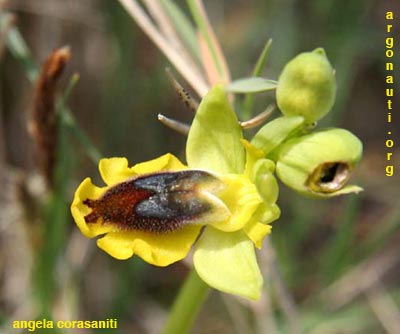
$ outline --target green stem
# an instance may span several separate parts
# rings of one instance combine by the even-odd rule
[[[272,39],[269,39],[264,47],[264,48],[261,53],[253,70],[252,75],[253,77],[257,77],[261,75],[261,74],[264,69],[269,53],[272,42]],[[246,120],[247,119],[251,118],[252,114],[252,109],[254,105],[255,94],[253,93],[249,93],[245,95],[245,96],[243,104],[243,111],[242,118]]]
[[[174,303],[171,310],[166,324],[164,333],[169,334],[187,334],[191,328],[192,325],[206,298],[210,289],[208,285],[200,278],[193,268],[190,274],[189,274]]]

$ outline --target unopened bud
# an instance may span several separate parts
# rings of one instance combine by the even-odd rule
[[[286,116],[303,116],[309,124],[324,117],[330,110],[334,102],[336,91],[336,83],[334,71],[326,56],[325,52],[321,47],[311,52],[302,53],[287,63],[280,76],[278,86],[276,92],[277,103],[282,113]]]

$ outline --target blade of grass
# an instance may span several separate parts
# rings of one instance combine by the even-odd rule
[[[221,48],[210,24],[208,18],[201,0],[187,0],[188,5],[192,15],[204,40],[207,47],[209,53],[217,70],[219,77],[217,81],[226,83],[230,83],[230,76],[229,69]],[[205,67],[205,71],[209,71],[206,65]]]
[[[93,164],[97,166],[98,162],[103,156],[99,150],[93,145],[91,141],[84,133],[80,128],[74,116],[70,110],[66,105],[66,102],[70,95],[73,89],[79,80],[79,74],[75,73],[71,78],[66,88],[64,93],[58,102],[59,107],[58,110],[61,123],[77,138],[84,148],[88,156],[93,163]]]
[[[350,255],[355,253],[351,251],[354,246],[356,218],[358,214],[361,200],[359,196],[351,196],[346,199],[347,201],[344,211],[333,224],[333,226],[337,227],[335,235],[327,244],[321,258],[321,272],[324,275],[327,282],[331,282],[340,275],[343,271],[354,259],[352,255]]]
[[[11,27],[8,32],[7,37],[7,46],[12,55],[19,61],[20,61],[28,78],[31,82],[35,81],[38,75],[38,67],[35,62],[34,62],[28,47],[25,41],[19,31],[16,27]],[[4,18],[4,15],[2,15],[2,22]]]

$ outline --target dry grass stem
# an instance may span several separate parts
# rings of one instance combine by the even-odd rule
[[[224,293],[219,293],[229,314],[234,328],[236,333],[241,334],[249,334],[253,332],[243,310],[244,306],[241,305],[238,301],[238,299]]]
[[[155,44],[165,55],[198,94],[202,97],[206,94],[210,87],[199,73],[196,73],[195,69],[189,64],[185,60],[182,56],[158,30],[154,25],[142,8],[138,5],[136,1],[130,0],[118,0],[141,28]]]
[[[300,327],[298,312],[296,307],[295,302],[280,272],[275,251],[269,239],[265,239],[263,247],[260,252],[260,256],[261,268],[268,268],[269,272],[270,279],[276,293],[277,299],[278,302],[287,319],[289,333],[293,334],[297,334],[301,333],[301,325]]]
[[[184,46],[181,40],[176,31],[176,30],[169,17],[165,12],[164,9],[159,0],[142,0],[150,14],[153,20],[157,23],[159,32],[163,34],[165,38],[171,45],[181,56],[187,64],[199,77],[201,72],[197,65]]]
[[[348,271],[343,277],[339,279],[324,291],[322,291],[321,298],[326,300],[334,310],[349,303],[361,294],[367,291],[377,284],[384,276],[400,262],[399,251],[398,247],[392,247],[392,248],[367,260],[353,269]]]
[[[381,283],[377,283],[366,292],[366,296],[369,304],[374,313],[388,334],[395,334],[399,333],[400,325],[400,312],[398,307],[385,288]]]

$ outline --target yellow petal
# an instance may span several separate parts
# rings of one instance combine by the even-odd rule
[[[105,183],[109,186],[117,184],[125,181],[135,176],[135,172],[133,172],[131,168],[128,168],[128,160],[125,158],[120,158],[116,157],[116,158],[101,159],[99,163],[99,169],[101,176]]]
[[[187,169],[187,167],[179,161],[180,160],[173,155],[168,153],[156,159],[137,164],[132,167],[132,171],[137,174],[147,174],[165,170],[175,171]]]
[[[262,246],[262,242],[266,235],[270,234],[272,229],[272,225],[264,224],[254,221],[249,223],[244,227],[245,234],[246,233],[250,240],[252,240],[255,245],[260,250]]]
[[[108,188],[108,187],[99,188],[93,185],[90,178],[86,178],[78,187],[75,193],[73,202],[71,206],[71,212],[74,219],[76,223],[81,231],[85,236],[90,238],[115,230],[115,227],[108,225],[103,225],[101,221],[94,223],[87,224],[84,217],[90,213],[91,209],[82,202],[88,198],[91,199],[99,199]]]
[[[167,170],[173,171],[185,169],[186,167],[174,156],[170,154],[166,154],[158,158],[145,162],[137,164],[132,167],[128,168],[128,160],[125,158],[109,158],[100,160],[99,167],[100,174],[107,185],[114,185],[125,181],[137,175],[142,175]]]
[[[242,175],[228,174],[220,177],[227,187],[218,195],[228,208],[231,213],[231,217],[226,221],[221,222],[221,221],[210,224],[215,228],[227,232],[238,231],[246,225],[262,201],[261,197],[260,197],[256,187],[248,178]]]
[[[97,241],[97,245],[112,256],[118,259],[126,259],[131,257],[137,255],[147,262],[157,266],[166,266],[182,259],[186,256],[197,237],[201,228],[200,226],[188,226],[181,229],[165,234],[157,234],[139,231],[129,231],[108,233],[107,235]]]
[[[249,177],[251,177],[254,165],[258,160],[264,157],[265,157],[265,155],[263,151],[257,148],[248,141],[242,138],[241,143],[244,147],[246,151],[246,161],[245,170],[244,174]]]
[[[252,240],[256,247],[260,249],[262,246],[262,242],[266,235],[271,233],[272,226],[268,225],[279,218],[281,213],[279,207],[275,204],[268,204],[264,202],[258,208],[249,222],[244,228],[244,230],[248,237]]]

